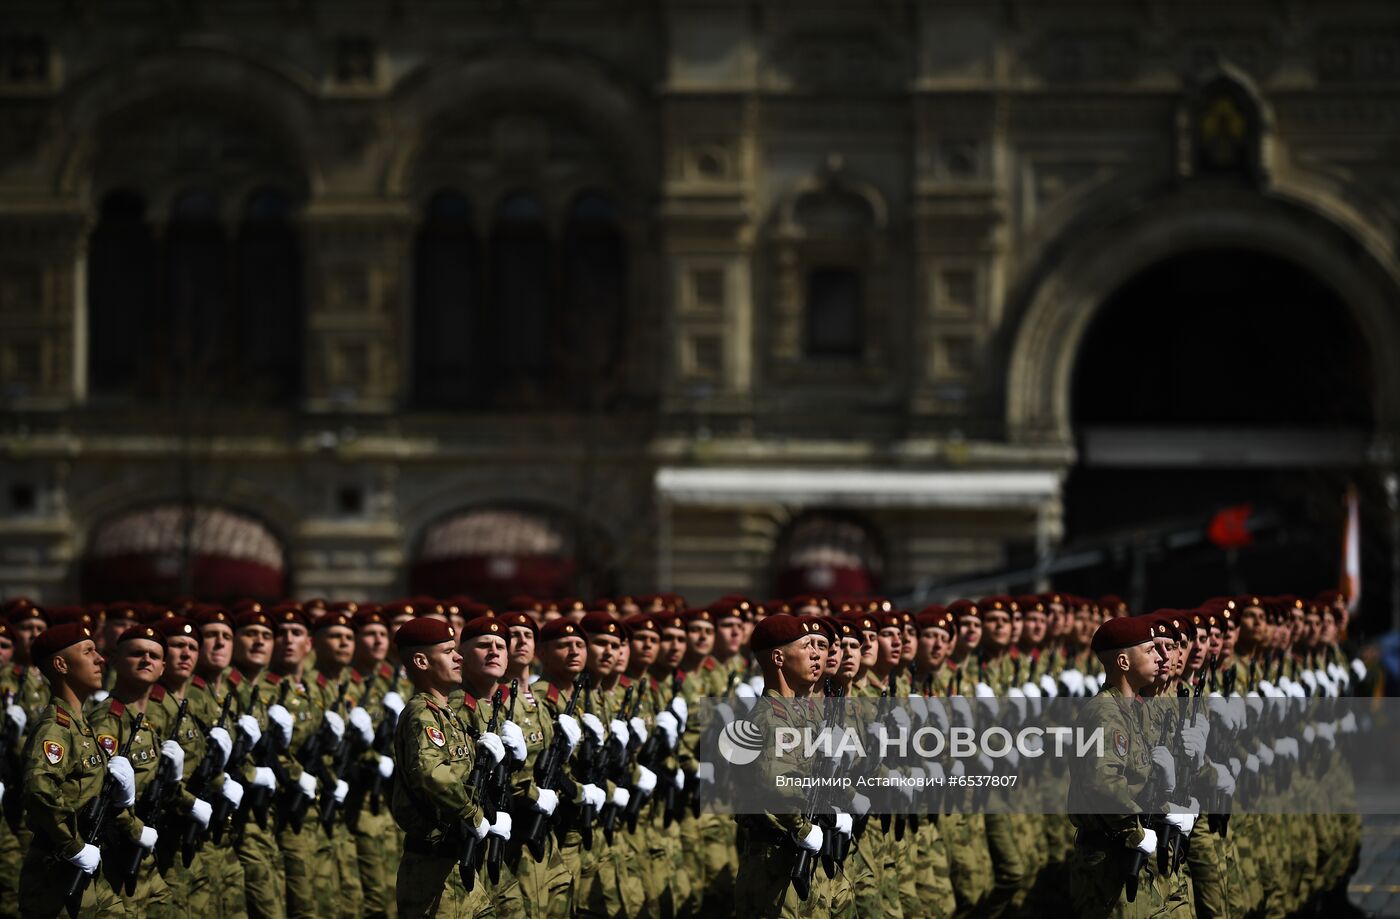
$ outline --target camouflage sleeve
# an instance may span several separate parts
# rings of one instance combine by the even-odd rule
[[[1139,807],[1129,784],[1127,754],[1115,740],[1117,733],[1128,739],[1134,735],[1112,710],[1113,701],[1106,697],[1098,697],[1104,700],[1101,705],[1091,702],[1083,723],[1090,728],[1102,727],[1105,737],[1102,756],[1086,756],[1076,761],[1076,771],[1072,777],[1070,811],[1081,816],[1081,823],[1123,843],[1127,847],[1135,846],[1143,837],[1138,817]]]
[[[782,829],[803,837],[810,831],[811,825],[804,817],[809,792],[800,783],[811,775],[810,766],[792,755],[780,756],[770,747],[766,746],[756,763],[759,768],[759,784],[766,798],[770,794],[773,805],[767,812]],[[772,738],[774,727],[789,720],[782,702],[770,702],[767,706],[761,703],[773,697],[765,697],[755,709],[753,720],[765,738]]]
[[[33,733],[23,755],[24,778],[22,792],[24,809],[29,827],[40,836],[63,858],[70,858],[81,850],[85,843],[77,833],[76,802],[66,801],[62,788],[67,769],[72,766],[73,743],[70,732],[49,721],[40,724]],[[53,754],[44,752],[54,750],[53,744],[59,744],[59,763],[51,763]]]
[[[414,722],[406,736],[408,741],[403,762],[398,765],[400,771],[396,774],[419,800],[426,801],[442,818],[439,823],[444,824],[450,821],[463,820],[475,827],[483,817],[481,808],[469,796],[462,776],[449,759],[446,748],[423,742],[429,728],[437,728],[428,712],[419,712],[415,717],[405,710],[405,718],[413,717]],[[469,755],[473,755],[471,744],[467,744]]]

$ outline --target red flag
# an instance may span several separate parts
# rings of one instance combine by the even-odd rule
[[[1354,485],[1349,485],[1345,497],[1347,517],[1343,534],[1342,569],[1340,588],[1350,613],[1355,614],[1361,598],[1360,530],[1358,494]]]
[[[1244,504],[1225,508],[1219,511],[1210,522],[1208,529],[1208,538],[1220,548],[1238,548],[1251,545],[1254,539],[1248,529],[1248,521],[1252,511],[1252,505]]]

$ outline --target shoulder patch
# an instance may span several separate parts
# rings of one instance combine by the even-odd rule
[[[199,675],[193,676],[191,681],[194,686],[201,689],[207,688],[207,683]]]
[[[158,684],[153,686],[150,693],[150,698],[157,702],[163,701],[167,693],[167,692],[164,686]]]
[[[1121,731],[1115,729],[1113,738],[1114,748],[1116,754],[1121,757],[1126,757],[1129,747],[1127,736]]]
[[[12,674],[17,677],[22,676],[24,670],[24,666],[20,664],[14,664],[12,668]]]
[[[43,747],[43,751],[46,758],[51,764],[55,765],[59,763],[63,758],[65,750],[62,744],[56,741],[49,740],[44,742]]]
[[[69,715],[60,708],[55,708],[55,723],[62,727],[67,728],[71,726],[71,719]]]
[[[425,727],[425,731],[428,738],[435,746],[442,747],[445,745],[445,737],[442,731],[430,725]]]
[[[109,710],[113,715],[120,716],[124,714],[125,710],[124,704],[114,698],[110,702]]]
[[[113,735],[104,733],[97,736],[98,744],[107,752],[108,756],[115,756],[118,748],[117,740]]]

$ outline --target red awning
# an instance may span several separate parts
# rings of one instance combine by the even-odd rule
[[[187,592],[181,585],[187,530],[190,538],[189,559],[191,578],[189,592],[198,599],[224,601],[245,597],[273,600],[285,595],[286,586],[284,556],[280,541],[261,522],[222,508],[163,505],[121,515],[102,524],[91,537],[81,571],[81,593],[86,602],[119,599],[166,601]]]
[[[463,593],[485,602],[500,602],[515,594],[557,598],[571,593],[577,567],[559,527],[552,521],[540,515],[514,510],[476,510],[448,518],[432,526],[426,534],[410,574],[410,592],[442,597]]]

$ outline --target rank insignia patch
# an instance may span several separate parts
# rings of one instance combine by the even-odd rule
[[[106,751],[109,756],[115,755],[118,747],[117,740],[113,735],[105,734],[100,734],[97,739],[101,747]]]
[[[428,726],[425,730],[430,741],[439,747],[445,746],[445,736],[441,731],[434,727]]]
[[[54,741],[46,741],[43,746],[43,750],[46,757],[51,764],[58,764],[62,759],[65,751],[63,745]]]
[[[1120,731],[1115,731],[1113,740],[1115,753],[1122,758],[1128,754],[1128,741],[1125,735]]]

